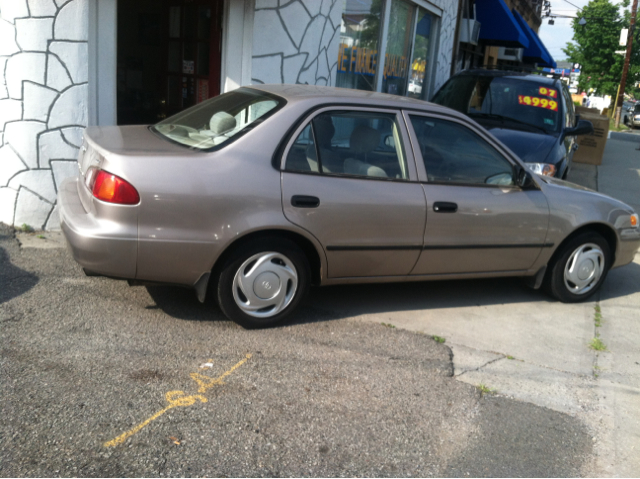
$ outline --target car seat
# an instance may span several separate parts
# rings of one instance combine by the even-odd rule
[[[353,131],[350,137],[350,148],[353,158],[347,158],[344,162],[344,173],[361,176],[387,177],[386,172],[381,168],[367,162],[367,156],[379,146],[380,140],[380,133],[379,131],[364,125],[358,125]]]

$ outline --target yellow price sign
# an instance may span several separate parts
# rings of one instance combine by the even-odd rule
[[[544,87],[540,87],[539,90],[539,94],[553,98],[557,98],[558,94],[557,90],[549,88]]]
[[[527,95],[519,95],[518,100],[519,104],[537,107],[547,109],[554,111],[558,111],[558,104],[556,101],[547,99],[547,98],[534,97]]]

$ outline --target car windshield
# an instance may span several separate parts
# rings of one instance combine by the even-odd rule
[[[207,150],[222,147],[233,138],[243,134],[263,121],[285,104],[284,100],[272,95],[248,88],[242,88],[231,92],[227,93],[201,103],[162,121],[153,126],[152,130],[173,141],[193,149]]]
[[[481,118],[498,121],[507,124],[511,128],[530,128],[547,132],[558,132],[560,125],[560,98],[562,92],[540,82],[516,78],[462,75],[451,79],[433,98],[433,102],[456,110],[466,114],[475,119]]]

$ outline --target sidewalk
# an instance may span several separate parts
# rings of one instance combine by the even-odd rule
[[[637,477],[640,472],[640,374],[640,294],[637,289],[640,282],[640,258],[636,257],[636,263],[611,272],[599,295],[599,303],[603,320],[600,335],[602,340],[607,347],[607,351],[596,354],[595,363],[598,373],[596,381],[597,389],[597,408],[591,418],[601,430],[602,442],[597,450],[604,473],[619,477]],[[598,166],[575,164],[570,176],[570,180],[594,189],[625,202],[640,213],[640,149],[640,137],[627,135],[623,138],[618,133],[608,140],[602,165]]]

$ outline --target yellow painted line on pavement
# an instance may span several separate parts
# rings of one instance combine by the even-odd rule
[[[197,394],[188,396],[182,391],[170,391],[165,394],[165,398],[169,404],[163,409],[157,412],[147,419],[130,430],[117,437],[110,441],[104,442],[104,447],[113,447],[123,443],[127,439],[135,434],[150,423],[158,418],[171,409],[177,407],[188,407],[199,401],[203,403],[207,402],[207,398],[201,394]],[[198,393],[204,393],[209,389],[216,385],[220,385],[224,384],[223,379],[231,374],[250,359],[252,355],[248,354],[240,361],[230,369],[217,378],[213,378],[197,373],[191,373],[190,377],[199,385]]]

